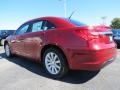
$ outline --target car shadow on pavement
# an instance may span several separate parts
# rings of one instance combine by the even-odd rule
[[[41,64],[30,61],[25,59],[26,58],[19,57],[7,58],[4,53],[1,53],[0,55],[1,59],[0,60],[3,58],[4,58],[9,61],[20,66],[21,67],[22,67],[32,72],[33,73],[34,73],[47,78],[51,79],[53,79],[48,76],[50,75],[47,75],[47,74],[44,69],[43,69]],[[76,71],[70,71],[66,76],[61,79],[57,80],[60,81],[73,84],[80,84],[88,82],[90,80],[96,76],[99,72],[100,71],[84,71],[76,70],[78,71],[74,70]]]

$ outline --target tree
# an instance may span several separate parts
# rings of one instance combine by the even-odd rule
[[[120,29],[120,18],[114,18],[111,23],[111,27],[114,29]]]

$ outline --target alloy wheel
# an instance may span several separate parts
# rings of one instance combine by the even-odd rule
[[[11,56],[10,55],[10,50],[9,45],[6,44],[5,47],[5,52],[7,57]]]
[[[46,54],[45,59],[45,64],[46,68],[48,71],[50,73],[55,75],[59,73],[61,69],[61,62],[57,54],[52,52],[50,52]]]

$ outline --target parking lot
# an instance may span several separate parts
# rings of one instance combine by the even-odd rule
[[[87,71],[71,71],[63,78],[59,80],[55,80],[50,78],[49,77],[45,72],[41,65],[37,63],[29,61],[24,58],[16,57],[9,59],[5,57],[3,47],[0,47],[0,90],[120,90],[120,49],[118,49],[118,54],[116,60],[111,64],[104,68],[100,71],[93,72]]]

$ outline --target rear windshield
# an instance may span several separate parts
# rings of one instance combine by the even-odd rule
[[[65,18],[65,20],[77,26],[87,26],[87,25],[79,21],[71,19]]]

